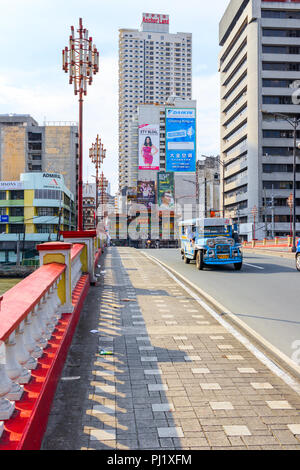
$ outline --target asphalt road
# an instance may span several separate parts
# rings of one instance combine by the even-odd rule
[[[149,254],[162,261],[205,291],[242,320],[249,326],[290,358],[295,352],[295,341],[300,341],[300,273],[295,269],[295,260],[254,254],[244,254],[244,268],[238,273],[232,266],[207,268],[203,271],[198,271],[194,263],[187,265],[182,261],[179,250],[163,250],[146,250]]]

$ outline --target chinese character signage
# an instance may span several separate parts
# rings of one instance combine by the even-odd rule
[[[192,108],[183,109],[179,108],[166,108],[166,171],[179,172],[196,172],[196,109]]]

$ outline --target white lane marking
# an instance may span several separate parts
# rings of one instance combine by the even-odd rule
[[[265,269],[259,266],[247,263],[244,262],[243,264],[247,266],[253,267],[261,270],[263,270]]]
[[[216,311],[207,304],[202,299],[183,283],[163,265],[156,259],[143,252],[141,253],[150,260],[155,263],[159,266],[179,285],[192,297],[218,322],[241,343],[262,363],[272,372],[280,378],[298,394],[300,395],[300,387],[299,383],[295,381],[292,377],[285,372],[273,362],[263,353],[257,348],[245,337],[241,334],[233,327],[222,318],[220,316]]]

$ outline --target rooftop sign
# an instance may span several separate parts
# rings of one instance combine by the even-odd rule
[[[142,23],[160,24],[163,25],[169,25],[169,15],[154,14],[148,13],[143,13],[143,19]]]

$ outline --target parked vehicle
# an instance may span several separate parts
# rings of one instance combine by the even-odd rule
[[[229,219],[207,218],[203,219],[196,219],[184,221],[179,224],[180,229],[181,249],[182,258],[187,265],[192,260],[196,260],[197,269],[203,270],[205,266],[224,265],[233,264],[236,270],[241,270],[243,262],[243,257],[240,244],[237,225],[233,225]]]
[[[298,242],[296,256],[296,267],[299,272],[300,270],[300,239]]]

